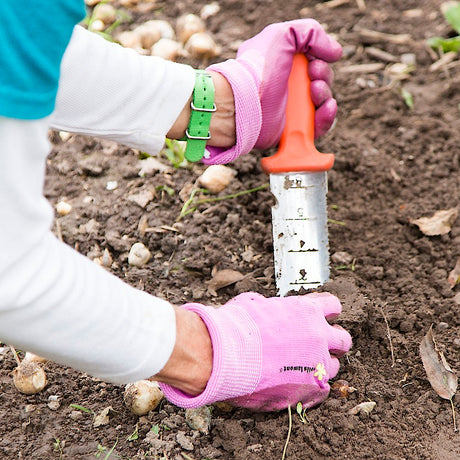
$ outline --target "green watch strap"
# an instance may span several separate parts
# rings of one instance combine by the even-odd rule
[[[209,129],[211,120],[212,113],[216,111],[216,107],[214,103],[214,87],[211,76],[203,70],[196,70],[196,79],[191,106],[191,114],[188,128],[186,130],[186,136],[187,144],[185,152],[185,158],[191,162],[197,162],[204,156],[204,152],[207,140],[211,137]]]

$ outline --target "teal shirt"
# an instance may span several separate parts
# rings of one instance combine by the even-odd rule
[[[58,85],[60,64],[65,50],[69,42],[74,26],[85,17],[84,0],[56,0],[52,1],[34,0],[0,0],[0,116],[21,119],[39,119],[49,115],[54,109]]]

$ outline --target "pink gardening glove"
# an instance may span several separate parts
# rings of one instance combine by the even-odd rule
[[[294,53],[305,53],[310,62],[309,74],[312,81],[311,90],[312,101],[316,107],[315,122],[315,137],[321,136],[332,126],[337,110],[337,105],[331,94],[332,71],[327,64],[338,60],[342,53],[341,45],[325,32],[318,22],[312,19],[303,19],[273,24],[254,37],[244,42],[239,48],[236,60],[232,59],[211,66],[207,69],[218,72],[228,80],[233,90],[235,102],[236,144],[228,150],[215,147],[207,147],[209,157],[202,160],[205,164],[227,163],[255,148],[266,148],[277,145],[284,127],[287,96],[287,85]]]
[[[213,370],[205,390],[199,396],[190,396],[175,388],[165,384],[160,385],[167,399],[178,406],[186,408],[198,407],[218,401],[227,401],[235,405],[259,411],[273,411],[296,405],[300,400],[304,407],[312,407],[327,398],[330,390],[328,380],[336,376],[339,369],[338,357],[347,352],[351,345],[351,336],[343,329],[329,325],[326,319],[334,319],[341,311],[341,304],[337,298],[327,293],[281,298],[267,298],[255,293],[245,293],[236,297],[220,308],[209,307],[194,303],[186,304],[184,308],[196,312],[206,324],[211,338],[213,350]]]

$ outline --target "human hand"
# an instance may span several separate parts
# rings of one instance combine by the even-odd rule
[[[213,369],[205,390],[197,396],[191,396],[169,385],[161,384],[165,396],[173,403],[181,407],[190,408],[225,400],[235,405],[259,411],[281,410],[300,401],[304,407],[312,407],[327,398],[330,390],[328,380],[336,376],[340,365],[337,358],[347,352],[351,345],[351,338],[348,332],[338,327],[332,326],[326,321],[336,318],[342,309],[338,298],[326,293],[282,298],[267,298],[255,293],[245,293],[236,297],[220,308],[209,307],[194,303],[187,304],[183,307],[198,314],[206,325],[211,339],[213,351]]]
[[[342,50],[338,42],[328,35],[317,21],[310,19],[303,19],[269,25],[257,35],[243,43],[238,50],[237,58],[213,65],[206,69],[220,73],[227,79],[233,89],[235,104],[236,136],[236,144],[228,150],[214,147],[207,147],[210,157],[202,161],[207,164],[227,163],[255,148],[265,148],[275,145],[279,140],[284,127],[287,96],[287,84],[294,54],[303,52],[310,61],[309,74],[311,81],[311,98],[316,107],[315,122],[315,137],[321,136],[332,126],[337,110],[337,105],[331,94],[332,71],[328,64],[341,58]]]

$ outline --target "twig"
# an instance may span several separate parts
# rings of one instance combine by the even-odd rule
[[[291,406],[289,405],[288,407],[289,423],[288,433],[287,436],[281,460],[284,460],[286,455],[287,449],[289,442],[291,434],[292,428],[292,419]]]
[[[361,38],[366,39],[370,42],[387,42],[395,44],[405,44],[411,41],[412,37],[408,34],[393,34],[385,33],[373,30],[365,29],[361,29],[356,30]]]
[[[368,73],[375,73],[383,69],[386,66],[382,63],[367,63],[363,64],[360,64],[344,66],[340,68],[339,67],[339,72],[344,73],[361,73],[359,74]]]
[[[389,324],[383,308],[381,305],[380,307],[384,321],[386,325],[387,332],[387,336],[389,341],[390,353],[391,353],[392,363],[391,367],[394,367],[395,365],[394,349],[393,346],[391,337]]]
[[[443,68],[450,63],[455,60],[458,54],[455,52],[448,52],[444,54],[443,54],[441,58],[432,64],[431,64],[429,68],[430,72],[435,72]]]
[[[370,55],[370,56],[385,62],[398,62],[398,58],[390,53],[387,52],[378,48],[374,47],[370,46],[372,47],[367,47],[363,50],[368,54]]]

